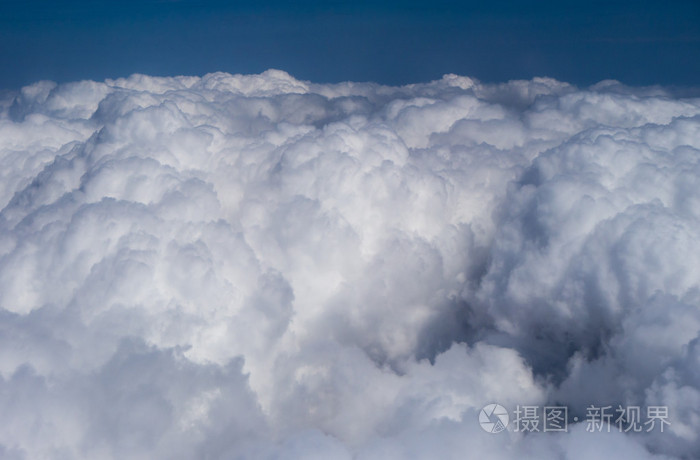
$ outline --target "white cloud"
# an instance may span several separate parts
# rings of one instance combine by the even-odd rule
[[[278,70],[250,76],[213,74],[202,77],[155,78],[140,75],[105,82],[37,83],[0,102],[0,457],[9,458],[458,458],[488,454],[488,458],[692,457],[700,448],[698,345],[700,326],[700,100],[679,98],[662,88],[634,89],[609,81],[585,90],[546,78],[490,86],[453,74],[431,83],[397,87],[352,83],[322,85],[299,81]],[[506,406],[564,404],[582,420],[590,404],[668,406],[670,425],[665,433],[588,433],[584,423],[571,424],[569,433],[484,433],[476,421],[481,406],[496,401]]]

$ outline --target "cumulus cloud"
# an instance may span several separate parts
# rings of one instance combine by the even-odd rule
[[[425,84],[391,87],[369,83],[313,84],[273,70],[257,75],[210,74],[203,77],[158,78],[139,75],[105,82],[38,83],[1,96],[0,121],[0,457],[11,459],[214,458],[592,458],[694,458],[700,450],[700,101],[660,88],[629,88],[612,81],[583,89],[545,78],[492,85],[453,75]],[[506,407],[560,405],[570,408],[569,431],[556,433],[484,432],[477,421],[481,407],[496,402]],[[668,407],[666,431],[590,432],[584,423],[589,405]]]

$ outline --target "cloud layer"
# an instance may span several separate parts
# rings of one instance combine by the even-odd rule
[[[665,88],[630,88],[608,81],[583,90],[548,78],[489,86],[455,74],[427,84],[389,87],[368,83],[316,85],[273,70],[257,75],[210,74],[203,77],[154,78],[140,75],[105,82],[37,83],[0,100],[0,455],[6,459],[457,458],[485,456],[489,458],[693,458],[700,448],[700,100],[677,97]],[[483,432],[478,423],[479,409],[495,401],[511,410],[520,405],[566,405],[579,420],[564,433]],[[589,405],[668,406],[670,425],[662,432],[587,432],[584,420]]]

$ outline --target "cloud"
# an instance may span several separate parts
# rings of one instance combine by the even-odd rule
[[[203,77],[133,77],[102,82],[38,83],[2,97],[0,110],[0,455],[6,458],[454,458],[483,455],[492,458],[588,458],[597,454],[625,458],[690,458],[700,450],[699,378],[700,296],[700,102],[660,88],[631,88],[609,81],[584,90],[547,78],[490,85],[453,74],[429,83],[392,88],[371,83],[313,84],[273,70],[257,75],[210,74]],[[572,418],[568,433],[485,433],[478,424],[479,409],[496,401],[512,411],[520,405],[566,405]],[[587,432],[586,409],[591,405],[668,407],[670,424],[664,432]]]

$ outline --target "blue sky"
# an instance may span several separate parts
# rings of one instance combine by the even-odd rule
[[[488,2],[424,1],[361,1],[231,2],[216,0],[35,1],[0,0],[0,88],[13,88],[41,79],[64,81],[125,76],[137,72],[157,75],[200,74],[220,70],[235,73],[256,73],[271,68],[284,69],[299,78],[323,82],[354,80],[398,84],[431,80],[450,72],[492,81],[548,76],[583,85],[611,77],[633,85],[657,84],[698,86],[700,71],[700,1],[657,1],[555,2],[538,0],[527,2],[497,0]]]

